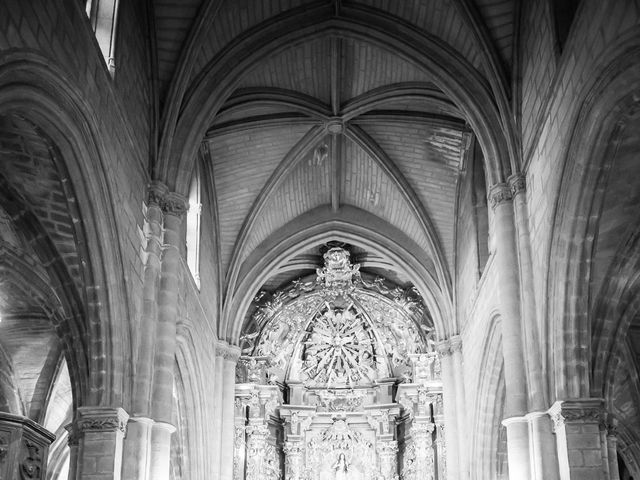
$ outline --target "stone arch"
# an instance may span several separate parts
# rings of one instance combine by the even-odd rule
[[[470,460],[475,463],[470,471],[475,472],[474,480],[495,478],[499,470],[498,457],[501,423],[503,416],[505,389],[503,367],[501,320],[499,314],[493,312],[487,324],[486,335],[481,347],[482,354],[476,391],[474,413],[471,417],[475,419],[473,436],[474,442],[471,446]]]
[[[81,295],[85,310],[84,325],[87,331],[88,387],[81,398],[77,398],[77,404],[110,405],[122,405],[130,390],[130,367],[126,361],[130,342],[125,320],[129,317],[125,293],[121,255],[118,241],[105,242],[98,232],[111,232],[118,238],[109,185],[104,171],[105,147],[99,139],[98,122],[86,102],[74,92],[71,81],[48,61],[30,52],[11,51],[0,58],[0,114],[18,114],[34,124],[49,138],[59,151],[57,167],[71,194],[70,213],[77,220],[75,231],[77,248],[82,260],[84,287]]]
[[[490,184],[503,182],[518,169],[511,124],[502,120],[486,79],[463,58],[441,42],[427,35],[423,35],[407,24],[370,9],[355,6],[343,7],[340,16],[335,17],[332,5],[324,5],[275,18],[269,25],[256,27],[243,35],[239,41],[229,46],[197,76],[184,103],[174,109],[165,122],[158,164],[154,174],[177,192],[186,192],[198,146],[212,119],[235,88],[241,74],[261,59],[274,54],[294,44],[327,34],[347,36],[362,39],[394,50],[433,75],[435,83],[459,105],[473,128],[483,148],[488,180]]]
[[[564,162],[559,196],[556,202],[548,264],[547,296],[550,300],[547,306],[547,314],[550,323],[546,334],[550,347],[548,363],[555,375],[550,380],[550,391],[555,391],[557,398],[578,398],[590,396],[591,337],[591,316],[589,310],[589,287],[591,275],[591,263],[611,154],[610,143],[629,107],[635,108],[640,90],[640,45],[636,31],[609,49],[601,58],[612,58],[581,94],[582,106],[577,116]],[[617,56],[613,52],[625,52]]]
[[[321,208],[309,212],[295,221],[295,225],[286,225],[271,236],[251,255],[245,261],[239,284],[226,303],[219,333],[221,337],[235,344],[238,340],[241,332],[243,315],[247,310],[253,298],[268,275],[282,263],[304,249],[333,240],[362,246],[392,261],[409,276],[421,295],[434,321],[436,335],[440,340],[457,333],[451,300],[438,286],[427,265],[428,260],[416,245],[401,232],[379,219],[372,223],[366,220],[373,215],[354,208],[343,208],[339,215],[335,215],[328,209]]]

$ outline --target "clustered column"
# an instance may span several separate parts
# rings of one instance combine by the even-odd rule
[[[528,412],[525,359],[523,352],[523,341],[520,304],[520,282],[518,256],[516,248],[516,236],[511,188],[506,184],[502,183],[492,186],[489,196],[494,215],[494,233],[496,252],[496,264],[498,275],[498,292],[501,320],[506,394],[505,417],[503,423],[507,430],[507,446],[510,477],[516,479],[531,479],[531,468],[529,452],[529,434],[528,421],[525,416]]]

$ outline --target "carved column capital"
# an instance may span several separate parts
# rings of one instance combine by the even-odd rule
[[[502,204],[508,202],[512,200],[512,195],[511,188],[505,183],[498,183],[491,187],[488,195],[489,203],[493,209]]]
[[[146,198],[147,205],[151,205],[162,206],[164,199],[169,191],[168,187],[164,184],[160,182],[154,181],[147,187],[147,200]]]
[[[188,210],[189,206],[187,199],[182,195],[175,192],[168,192],[164,197],[161,204],[161,207],[165,215],[171,215],[176,217],[181,218],[185,215]]]
[[[600,426],[604,426],[605,416],[602,399],[594,398],[587,398],[583,399],[575,399],[555,402],[548,412],[554,424],[554,431],[568,423],[596,424]]]
[[[520,173],[517,173],[509,177],[508,181],[511,193],[514,198],[519,194],[526,191],[526,178],[524,174]]]
[[[448,339],[437,342],[435,346],[437,353],[442,357],[449,356],[453,353],[451,347],[451,343],[449,339]]]
[[[80,434],[102,432],[119,432],[126,435],[126,428],[129,416],[123,408],[97,407],[78,407],[76,417],[74,422],[73,429],[76,435]]]
[[[460,335],[454,335],[449,338],[438,342],[437,342],[435,346],[436,350],[440,355],[442,357],[451,355],[454,353],[462,351],[462,339]]]
[[[455,335],[451,337],[450,336],[449,342],[450,340],[450,348],[452,353],[461,352],[462,350],[462,337],[459,335]]]

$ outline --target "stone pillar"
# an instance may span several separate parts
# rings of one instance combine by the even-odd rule
[[[120,480],[122,476],[123,439],[126,433],[128,414],[121,408],[99,407],[78,407],[73,425],[70,443],[78,442],[76,473],[76,479],[99,480]]]
[[[458,452],[459,439],[457,421],[456,393],[455,388],[455,376],[453,360],[450,342],[447,340],[437,343],[437,350],[440,355],[443,389],[443,406],[444,422],[446,426],[444,430],[445,435],[446,451],[447,478],[456,479],[460,479],[459,450]]]
[[[531,455],[532,463],[532,477],[536,480],[559,480],[559,475],[557,457],[555,436],[553,434],[552,422],[547,412],[531,412],[526,417],[529,423]]]
[[[221,480],[232,480],[233,474],[233,466],[234,458],[233,443],[229,439],[234,438],[235,396],[235,377],[236,365],[240,355],[240,348],[236,346],[227,346],[223,355],[222,382],[222,417],[221,428],[222,436],[220,466],[220,476]]]
[[[148,466],[150,461],[152,419],[148,417],[151,413],[151,392],[153,384],[154,361],[156,338],[156,329],[158,310],[158,287],[161,270],[161,261],[163,238],[163,217],[162,206],[169,189],[161,183],[154,182],[148,188],[142,240],[144,269],[143,286],[143,304],[140,324],[138,328],[134,382],[133,413],[129,420],[128,433],[125,439],[123,467],[123,478],[135,480],[149,480]]]
[[[56,437],[39,425],[28,418],[0,412],[0,479],[45,479],[49,446]]]
[[[456,413],[457,424],[459,461],[460,469],[460,480],[469,478],[469,462],[468,433],[464,389],[463,367],[462,354],[462,340],[459,334],[449,338],[451,349],[453,368],[453,372],[455,385]]]
[[[490,189],[489,198],[494,214],[494,236],[496,248],[496,263],[498,282],[499,307],[501,315],[502,339],[506,396],[505,415],[504,424],[507,430],[509,474],[512,479],[524,480],[532,478],[529,451],[529,433],[528,420],[524,417],[528,409],[525,362],[520,305],[520,283],[516,245],[516,235],[511,190],[507,184],[497,184]]]
[[[602,399],[587,398],[561,401],[556,402],[549,411],[554,423],[557,445],[560,480],[607,480],[609,467],[603,452],[607,450],[607,446],[603,444],[601,429],[603,425],[603,403]]]
[[[608,422],[606,430],[606,440],[608,452],[608,459],[610,476],[610,480],[620,480],[620,479],[617,450],[617,434],[616,421],[612,419]]]
[[[223,444],[222,430],[223,416],[223,403],[224,365],[224,357],[226,354],[226,342],[222,341],[218,341],[216,345],[216,360],[212,377],[214,386],[213,395],[213,423],[212,427],[213,435],[211,456],[212,454],[212,464],[214,468],[212,475],[213,480],[219,480],[221,477],[221,460]]]
[[[172,418],[173,406],[174,370],[175,366],[177,309],[181,262],[180,250],[181,236],[181,222],[187,210],[187,200],[182,196],[172,192],[165,195],[162,206],[164,214],[164,237],[161,267],[160,288],[158,296],[158,315],[155,342],[154,364],[151,405],[152,418],[157,422],[152,426],[151,441],[151,479],[156,480],[164,480],[169,479],[171,435],[176,429],[170,423]]]

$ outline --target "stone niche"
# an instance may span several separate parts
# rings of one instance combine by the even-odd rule
[[[36,480],[46,478],[46,473],[48,450],[56,435],[54,435],[33,421],[23,417],[0,412],[0,479],[7,480]]]

